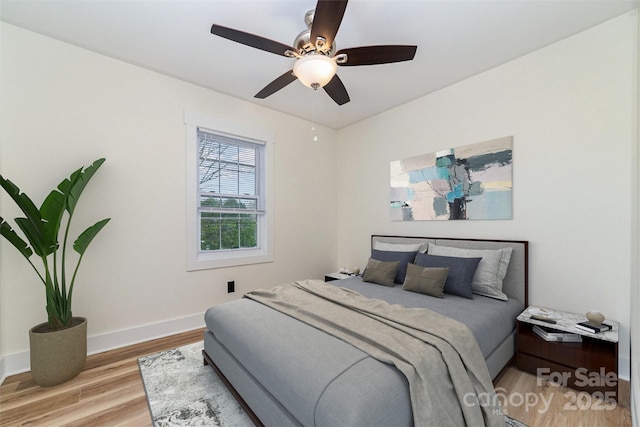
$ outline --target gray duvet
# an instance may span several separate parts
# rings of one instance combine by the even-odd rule
[[[415,425],[457,426],[462,425],[485,426],[503,426],[505,422],[498,406],[490,406],[487,402],[497,403],[489,374],[480,350],[470,330],[460,322],[426,309],[411,309],[379,300],[369,299],[356,292],[332,286],[318,280],[307,280],[279,286],[269,290],[260,290],[249,293],[245,297],[259,302],[322,330],[351,344],[378,360],[396,366],[408,379]],[[478,395],[486,397],[484,405],[478,402]]]

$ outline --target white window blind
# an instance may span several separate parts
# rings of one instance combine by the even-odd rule
[[[264,185],[264,145],[248,140],[204,129],[198,127],[197,132],[199,161],[198,178],[199,203],[198,210],[201,242],[199,250],[205,252],[234,250],[260,247],[260,218],[265,214]]]

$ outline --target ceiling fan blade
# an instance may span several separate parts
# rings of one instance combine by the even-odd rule
[[[347,59],[345,63],[338,63],[342,66],[353,66],[383,64],[413,60],[418,46],[402,45],[380,45],[378,46],[367,46],[343,49],[337,52],[336,56],[343,54],[347,54]]]
[[[271,95],[279,90],[283,88],[297,79],[292,70],[291,70],[284,73],[266,86],[259,92],[253,97],[263,99]]]
[[[336,73],[329,83],[324,86],[325,91],[338,105],[342,105],[351,101],[344,85]]]
[[[323,37],[326,41],[326,51],[330,48],[339,28],[345,12],[348,0],[319,0],[316,6],[311,31],[310,40],[314,45],[318,37]]]
[[[252,47],[265,51],[284,56],[287,50],[294,51],[296,50],[294,48],[278,42],[259,36],[219,25],[213,24],[211,28],[211,33],[218,36]]]

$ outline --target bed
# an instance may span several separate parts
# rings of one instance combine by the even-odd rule
[[[463,407],[461,415],[449,415],[447,411],[433,409],[446,407],[459,386],[441,382],[442,378],[430,377],[426,384],[435,389],[427,393],[432,400],[423,404],[410,390],[416,389],[414,383],[398,363],[368,353],[363,345],[339,338],[344,324],[325,329],[324,323],[334,323],[342,314],[327,315],[316,325],[314,314],[309,319],[297,318],[297,306],[305,303],[282,301],[271,303],[260,299],[273,296],[271,290],[252,292],[244,298],[210,308],[205,314],[204,359],[223,380],[245,408],[256,425],[279,426],[351,426],[406,426],[425,424],[424,412],[429,408],[438,422],[470,424]],[[371,255],[363,275],[325,283],[317,281],[283,285],[289,292],[325,291],[350,301],[357,295],[358,304],[384,304],[385,309],[400,313],[427,313],[454,325],[435,328],[457,330],[455,325],[462,324],[472,337],[462,341],[470,343],[482,362],[469,376],[475,387],[478,380],[486,389],[485,370],[488,381],[496,380],[515,355],[515,318],[527,306],[528,242],[520,241],[414,237],[372,235],[371,240]],[[430,356],[424,362],[428,370],[446,369],[453,363]],[[450,282],[458,287],[461,277],[474,281],[472,289],[450,287]],[[488,285],[479,279],[479,275],[497,274]],[[437,278],[422,276],[437,275],[441,280],[446,270],[443,288]],[[464,367],[475,364],[463,356]],[[378,284],[392,276],[393,283]],[[491,412],[483,415],[488,426]],[[453,373],[445,373],[444,377],[456,378]]]

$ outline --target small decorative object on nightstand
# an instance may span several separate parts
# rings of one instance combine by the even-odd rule
[[[555,311],[538,307],[529,307],[517,317],[517,368],[536,375],[541,379],[547,379],[555,383],[590,392],[596,397],[618,400],[618,323],[607,319],[603,325],[609,325],[612,329],[601,332],[592,333],[576,327],[577,324],[587,320],[584,315]],[[581,342],[547,341],[533,331],[535,325],[567,334],[576,334],[581,336]]]
[[[587,311],[586,316],[587,320],[593,324],[598,325],[602,324],[605,320],[605,316],[599,311],[592,310],[588,312]]]

